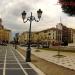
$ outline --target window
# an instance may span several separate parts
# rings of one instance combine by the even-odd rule
[[[50,35],[51,35],[51,33],[47,34]]]
[[[54,35],[53,38],[54,40]]]

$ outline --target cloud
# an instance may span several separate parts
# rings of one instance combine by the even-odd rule
[[[74,24],[75,24],[74,20],[72,19],[75,19],[75,18],[72,18],[67,15],[63,13],[60,5],[57,5],[58,0],[17,0],[19,1],[15,0],[2,0],[2,1],[0,0],[0,18],[1,16],[3,20],[3,24],[5,28],[8,28],[12,30],[14,32],[12,33],[19,32],[28,31],[29,27],[29,22],[28,22],[24,24],[22,20],[21,15],[21,14],[24,9],[27,13],[27,17],[30,16],[30,12],[33,12],[33,15],[37,18],[35,19],[39,19],[37,17],[37,11],[40,7],[41,8],[43,12],[42,17],[39,23],[37,23],[33,21],[32,26],[32,31],[38,31],[52,27],[55,27],[58,22],[60,22],[60,15],[62,19],[62,21],[66,26],[75,28]]]

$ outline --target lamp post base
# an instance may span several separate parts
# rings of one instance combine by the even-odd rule
[[[15,44],[15,49],[17,49],[17,46]]]
[[[26,55],[26,62],[31,62],[31,48],[27,48]]]

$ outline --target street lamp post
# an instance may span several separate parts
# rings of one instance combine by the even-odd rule
[[[14,37],[14,44],[16,50],[16,37]]]
[[[30,22],[29,33],[29,34],[28,47],[26,53],[26,62],[31,62],[31,46],[30,48],[31,40],[31,27],[32,21],[34,21],[39,22],[42,14],[42,12],[40,8],[37,12],[38,18],[38,20],[36,20],[36,18],[32,15],[32,11],[31,14],[31,16],[29,18],[28,16],[26,20],[25,21],[26,15],[27,14],[24,10],[22,13],[22,18],[24,23],[26,23],[28,20]]]

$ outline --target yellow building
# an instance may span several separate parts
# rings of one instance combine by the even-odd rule
[[[24,32],[20,34],[18,38],[20,39],[18,39],[19,43],[25,44],[26,42],[27,44],[28,36],[28,32]]]
[[[9,43],[11,39],[11,30],[5,29],[2,24],[2,19],[0,17],[0,43],[4,42]]]
[[[38,37],[39,33],[40,32],[32,32],[31,35],[31,39],[32,43],[36,43],[39,39],[39,35]]]
[[[39,43],[43,45],[44,45],[44,44],[49,46],[53,44],[53,43],[57,43],[61,42],[61,30],[60,30],[56,28],[49,28],[51,29],[47,29],[42,31],[36,32],[32,32],[31,35],[31,43],[37,43],[35,44]],[[23,32],[19,37],[19,42],[22,43],[27,43],[28,41],[28,36],[29,38],[28,34],[30,33],[26,32]]]
[[[42,44],[51,45],[54,43],[57,43],[61,42],[61,30],[60,30],[56,28],[51,28],[49,29],[44,30],[40,32],[39,33],[39,39]]]

